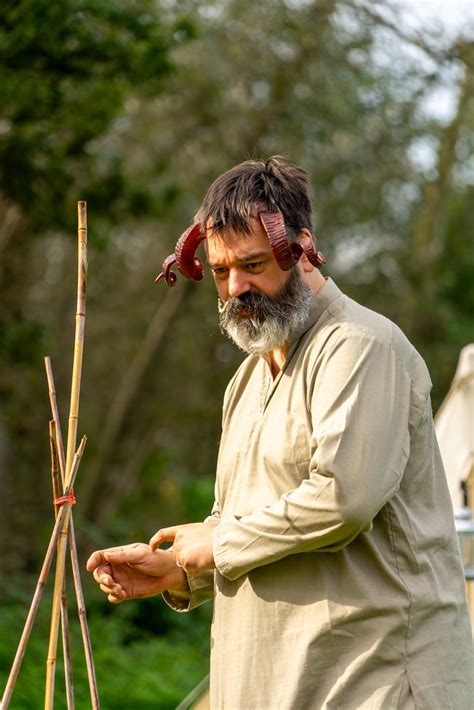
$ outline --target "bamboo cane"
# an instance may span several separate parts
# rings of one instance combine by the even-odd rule
[[[54,502],[61,494],[61,490],[59,460],[56,444],[56,428],[54,419],[49,422],[50,447],[51,463],[52,489],[53,493],[53,505],[56,519],[60,506]]]
[[[74,454],[76,442],[82,365],[86,306],[87,255],[87,214],[85,202],[78,202],[78,270],[77,293],[76,321],[73,364],[68,433],[66,463],[66,472],[70,470]]]
[[[99,701],[98,691],[90,637],[88,626],[86,609],[82,587],[72,513],[71,513],[69,529],[69,543],[73,575],[79,618],[81,628],[92,706],[93,710],[99,710],[100,706]],[[45,356],[45,364],[50,402],[53,418],[55,425],[56,443],[61,474],[63,481],[65,477],[65,459],[63,441],[61,431],[54,378],[50,358]]]
[[[55,551],[60,532],[67,514],[71,506],[70,502],[66,501],[61,508],[56,520],[37,584],[36,588],[12,666],[2,699],[1,710],[8,710],[11,697],[26,649],[31,632]],[[68,496],[74,484],[87,439],[84,435],[74,458],[67,484],[64,491],[65,496]]]
[[[55,442],[57,449],[62,484],[64,487],[65,479],[65,458],[63,442],[60,423],[55,384],[50,357],[46,356],[44,359],[48,387],[48,391],[52,415],[55,426]]]
[[[67,550],[67,543],[70,511],[69,509],[64,517],[58,540],[58,546],[56,560],[56,568],[53,599],[51,619],[50,636],[46,666],[45,710],[53,709],[54,699],[54,686],[56,663],[57,645],[60,615],[62,591],[64,582],[65,561]]]
[[[62,640],[64,663],[65,682],[67,705],[68,710],[74,710],[75,705],[70,643],[69,628],[69,620],[66,587],[66,579],[64,579],[61,600],[61,618]],[[60,478],[60,470],[58,452],[56,441],[56,425],[54,419],[49,422],[50,447],[53,500],[53,505],[56,519],[60,506],[54,502],[60,497],[62,488]]]
[[[66,461],[66,471],[68,475],[72,463],[77,434],[80,389],[82,366],[85,320],[86,298],[87,254],[87,215],[85,202],[78,202],[78,269],[76,319],[70,405]],[[54,703],[54,682],[59,622],[61,593],[64,579],[70,514],[69,510],[64,519],[59,539],[56,561],[56,569],[47,664],[47,667],[44,710],[52,710]]]

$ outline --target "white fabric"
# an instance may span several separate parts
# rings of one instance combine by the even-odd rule
[[[462,349],[452,385],[435,418],[436,433],[447,478],[450,493],[454,508],[460,508],[464,506],[461,482],[466,481],[474,467],[474,344],[469,344]]]

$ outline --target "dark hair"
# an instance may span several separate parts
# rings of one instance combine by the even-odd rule
[[[257,217],[259,211],[279,211],[283,214],[288,236],[291,240],[303,227],[312,231],[311,205],[308,195],[308,175],[305,170],[288,162],[280,156],[273,156],[266,160],[248,160],[230,169],[217,178],[209,188],[196,217],[203,227],[209,228],[216,233],[224,233],[227,228],[249,233],[251,220]]]

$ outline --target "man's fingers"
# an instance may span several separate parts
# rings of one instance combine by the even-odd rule
[[[143,556],[143,551],[133,545],[128,545],[123,547],[113,548],[109,550],[105,550],[103,554],[106,561],[112,564],[132,564],[140,562]]]
[[[149,542],[150,547],[154,552],[162,542],[173,542],[176,536],[178,530],[180,526],[174,526],[165,528],[158,530]]]
[[[94,580],[100,584],[104,581],[104,578],[107,578],[113,581],[111,575],[110,576],[111,570],[110,565],[106,565],[99,566],[93,570],[93,574]]]
[[[105,562],[105,558],[103,556],[103,550],[93,552],[86,562],[86,568],[89,572],[93,572],[94,570]]]
[[[110,562],[113,562],[117,564],[122,564],[131,560],[127,558],[131,554],[136,558],[136,554],[135,550],[131,551],[127,554],[125,550],[134,546],[129,544],[129,546],[112,548],[96,551],[87,559],[86,567],[88,571],[93,572],[97,568]]]
[[[96,582],[100,585],[105,586],[108,588],[112,588],[117,585],[117,583],[111,576],[104,574],[95,576],[95,577]]]
[[[115,547],[97,551],[90,556],[86,564],[87,571],[93,572],[99,566],[107,563],[120,564],[139,564],[150,551],[147,545],[143,543],[133,543],[128,545]]]
[[[126,600],[125,594],[124,596],[117,596],[114,594],[109,594],[108,597],[108,601],[113,604],[118,604]]]
[[[113,604],[118,604],[125,601],[129,598],[126,593],[122,588],[117,588],[119,589],[108,590],[108,601]]]
[[[126,598],[125,592],[123,588],[106,570],[111,568],[107,565],[96,569],[93,574],[95,580],[99,585],[100,590],[109,595],[115,596],[121,600]]]
[[[112,593],[114,594],[118,594],[122,592],[123,592],[123,590],[121,586],[115,583],[112,583],[104,582],[98,585],[101,591],[108,594]]]

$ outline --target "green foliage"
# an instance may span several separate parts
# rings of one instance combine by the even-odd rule
[[[36,321],[28,321],[30,322],[17,323],[7,330],[3,331],[0,337],[0,351],[5,358],[21,363],[31,362],[32,356],[34,357],[43,350],[44,338],[44,324]]]
[[[150,599],[137,602],[130,602],[114,607],[106,603],[90,603],[88,614],[101,707],[105,710],[132,709],[168,710],[178,704],[208,671],[210,605],[202,607],[189,614],[177,614],[165,607],[160,599]],[[46,660],[49,632],[50,595],[45,593],[17,682],[10,707],[14,710],[35,710],[43,705]],[[3,687],[9,672],[26,614],[27,594],[20,599],[21,603],[4,605],[0,613],[0,634],[3,640],[0,646],[0,681]],[[71,645],[76,706],[78,710],[90,708],[89,690],[78,621],[72,603],[70,609]],[[60,710],[66,707],[61,643],[59,642],[56,675],[55,706]],[[95,598],[98,593],[94,590],[90,596]]]
[[[45,0],[23,0],[15,3],[3,3],[0,12],[0,192],[24,209],[35,228],[74,225],[74,205],[78,194],[88,198],[96,214],[111,208],[121,199],[127,198],[128,188],[123,173],[123,157],[113,153],[96,155],[92,143],[102,136],[123,109],[125,100],[140,88],[150,94],[160,89],[161,81],[172,69],[170,50],[192,33],[192,24],[182,21],[167,26],[158,15],[155,4],[150,0],[138,4],[129,0],[111,3],[106,1],[70,0],[58,3]],[[136,207],[139,193],[131,189],[131,201]]]

